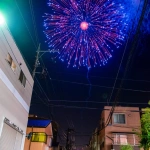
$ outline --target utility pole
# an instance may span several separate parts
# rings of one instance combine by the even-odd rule
[[[40,45],[42,44],[39,44],[36,56],[36,58],[33,71],[32,74],[33,80],[34,78],[36,73],[43,74],[45,77],[47,75],[47,71],[45,67],[44,66],[42,72],[36,72],[36,70],[39,64],[39,60],[45,53],[49,53],[54,52],[52,53],[57,52],[59,51],[53,50],[47,50],[45,51],[44,49],[44,51],[40,49]]]
[[[68,128],[67,130],[67,134],[66,145],[66,150],[71,150],[71,141],[69,141],[69,134],[73,131],[75,130],[73,129]]]
[[[36,57],[35,63],[32,75],[33,79],[34,79],[37,67],[38,67],[39,56],[40,52],[40,44],[39,44]]]
[[[69,150],[69,129],[68,127],[67,133],[66,146],[66,150]]]

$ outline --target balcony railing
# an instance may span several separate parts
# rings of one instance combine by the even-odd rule
[[[139,146],[139,139],[137,135],[133,134],[124,134],[126,133],[122,134],[123,133],[116,133],[118,134],[113,134],[113,145],[125,145],[129,144],[135,146]]]

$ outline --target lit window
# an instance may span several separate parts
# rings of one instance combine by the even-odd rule
[[[12,62],[12,58],[9,53],[8,55],[7,53],[7,60],[11,67]]]
[[[16,69],[17,68],[15,63],[12,58],[10,54],[8,52],[7,58],[6,59],[12,70],[15,71]]]
[[[120,144],[127,144],[127,135],[120,135]]]
[[[16,63],[15,65],[14,61],[12,61],[11,68],[14,72],[16,69]]]
[[[26,78],[22,70],[21,70],[20,74],[19,79],[23,86],[25,87],[26,82]]]
[[[31,141],[34,142],[41,142],[46,143],[47,139],[47,137],[46,133],[42,133],[38,132],[37,133],[33,133],[32,136]]]
[[[114,142],[115,144],[119,144],[123,145],[127,144],[127,135],[122,135],[116,134],[114,138]]]
[[[121,124],[125,124],[125,114],[113,114],[114,122],[115,123]]]

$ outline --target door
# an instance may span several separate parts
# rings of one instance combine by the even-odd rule
[[[10,126],[8,124],[4,123],[0,139],[0,150],[21,150],[21,146],[22,140],[23,135],[16,130]]]

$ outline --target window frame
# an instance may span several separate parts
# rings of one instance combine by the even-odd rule
[[[113,124],[122,124],[123,125],[126,124],[126,116],[125,113],[113,113]],[[121,121],[118,122],[118,120],[117,120],[117,122],[114,121],[114,115],[124,115],[124,123],[122,123]],[[117,119],[118,119],[118,118]]]
[[[23,71],[21,70],[19,75],[19,79],[18,79],[25,89],[27,79]],[[22,78],[21,76],[22,74]]]
[[[34,132],[32,133],[31,142],[32,142],[45,143],[46,145],[47,141],[47,134],[44,132]],[[42,134],[42,133],[45,134],[45,138],[44,141],[36,140],[33,139],[33,135],[37,135],[36,134],[39,136],[41,136],[37,134]],[[42,136],[43,136],[44,135],[42,135]]]

